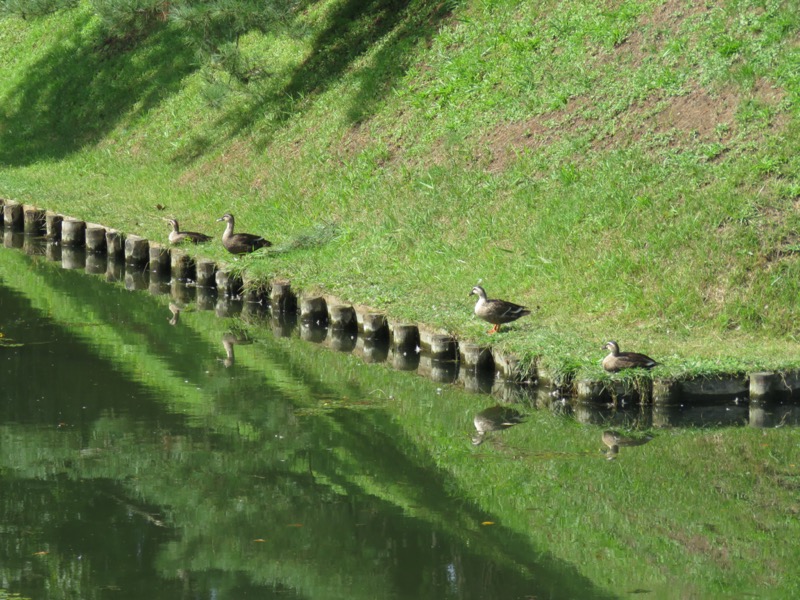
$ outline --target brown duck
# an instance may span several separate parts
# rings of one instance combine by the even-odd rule
[[[234,218],[232,214],[227,213],[216,221],[225,221],[227,225],[222,237],[222,242],[224,247],[233,254],[244,254],[253,252],[258,249],[271,246],[273,244],[261,236],[247,233],[234,233]]]
[[[180,231],[179,224],[176,219],[167,219],[167,222],[171,225],[172,229],[168,237],[169,242],[173,244],[178,244],[187,241],[197,244],[198,243],[204,243],[210,241],[212,237],[202,233],[190,231]]]
[[[490,334],[497,332],[501,324],[508,323],[530,314],[530,310],[523,306],[508,301],[496,299],[488,299],[485,290],[480,286],[476,286],[472,288],[470,295],[477,295],[479,297],[474,310],[476,316],[494,325],[492,329],[487,332]]]
[[[609,341],[602,347],[610,352],[602,361],[602,365],[605,370],[611,372],[617,372],[624,369],[635,368],[651,369],[660,363],[649,357],[643,354],[632,352],[620,352],[618,343],[615,341]]]

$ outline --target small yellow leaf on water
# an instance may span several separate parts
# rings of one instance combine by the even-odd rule
[[[484,526],[490,525],[494,525],[495,523],[491,521],[485,521],[480,524]]]
[[[40,551],[34,553],[34,556],[40,556],[49,554],[49,551]]]
[[[303,524],[301,523],[294,523],[287,525],[290,527],[295,527],[300,528],[298,527],[303,527]]]
[[[256,538],[258,539],[254,539],[253,542],[262,543],[263,543],[267,540],[260,538]]]

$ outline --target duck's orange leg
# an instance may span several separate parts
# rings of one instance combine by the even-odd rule
[[[499,331],[499,324],[495,324],[492,329],[487,332],[489,334],[493,334]]]

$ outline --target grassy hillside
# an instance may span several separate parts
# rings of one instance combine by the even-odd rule
[[[715,1],[524,2],[495,0],[435,3],[420,0],[328,1],[308,4],[268,34],[253,31],[239,39],[238,52],[248,75],[235,77],[198,58],[179,19],[167,19],[139,38],[109,37],[88,2],[39,20],[0,19],[0,194],[157,239],[166,239],[165,216],[176,216],[186,228],[221,234],[216,218],[228,210],[237,216],[237,229],[261,233],[284,247],[329,223],[338,234],[313,246],[239,260],[255,279],[286,275],[299,288],[316,288],[387,311],[391,316],[437,325],[470,340],[490,341],[554,368],[598,376],[602,342],[614,337],[623,348],[647,352],[665,363],[659,375],[800,365],[800,106],[800,6],[799,2]],[[477,281],[492,295],[537,307],[533,315],[489,338],[466,296]],[[218,241],[202,253],[227,260]]]

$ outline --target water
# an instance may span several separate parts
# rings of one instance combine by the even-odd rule
[[[539,425],[575,433],[575,416],[533,415],[508,431],[488,432],[480,445],[473,445],[473,416],[498,401],[380,365],[369,365],[351,352],[376,357],[373,351],[285,319],[270,321],[262,308],[227,302],[189,303],[198,293],[95,265],[79,255],[60,262],[38,245],[29,256],[17,250],[0,249],[0,566],[0,590],[32,598],[205,598],[443,599],[610,598],[618,595],[542,543],[550,533],[527,531],[525,513],[505,513],[503,496],[482,485],[479,492],[469,490],[469,470],[501,479],[504,461],[525,454],[514,443],[515,431]],[[600,449],[562,452],[560,447],[540,460],[592,466],[607,464]],[[620,594],[637,589],[635,576]],[[107,283],[105,272],[121,281]]]

